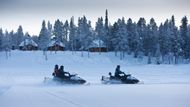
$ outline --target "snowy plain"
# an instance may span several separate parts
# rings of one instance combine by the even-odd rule
[[[41,51],[16,51],[11,52],[8,56],[8,60],[5,56],[5,52],[0,52],[0,107],[128,107],[126,106],[135,107],[190,107],[190,64],[168,65],[165,64],[157,65],[154,64],[146,65],[147,60],[145,57],[142,62],[132,57],[131,55],[127,55],[124,60],[120,60],[119,57],[115,57],[113,52],[105,53],[90,53],[90,57],[88,59],[88,53],[84,51],[84,55],[85,56],[81,57],[81,52],[77,52],[73,54],[69,51],[63,52],[47,52],[48,60],[45,60],[45,57]],[[44,77],[51,77],[55,63],[56,64],[65,66],[65,70],[71,72],[79,74],[79,76],[87,80],[89,84],[85,85],[67,85],[45,84],[43,83]],[[115,68],[117,64],[121,65],[121,69],[127,73],[131,73],[135,77],[142,81],[144,84],[134,84],[136,85],[123,84],[107,85],[101,84],[100,80],[102,75],[108,75],[108,71],[114,73]]]

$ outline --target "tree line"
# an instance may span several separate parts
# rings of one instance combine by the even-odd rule
[[[124,17],[120,18],[112,24],[109,23],[108,14],[107,9],[105,13],[105,18],[102,17],[98,18],[94,28],[91,25],[91,21],[84,16],[78,18],[78,22],[77,26],[74,22],[74,17],[70,17],[72,18],[63,22],[57,18],[53,26],[48,20],[47,24],[43,19],[41,30],[38,36],[28,36],[28,33],[24,34],[21,25],[16,32],[12,31],[11,32],[5,31],[4,33],[1,27],[0,30],[0,50],[6,50],[11,49],[13,45],[17,50],[19,45],[24,39],[29,37],[35,41],[39,46],[39,50],[46,50],[48,45],[52,39],[63,42],[65,45],[67,50],[76,51],[87,51],[89,46],[93,40],[98,39],[102,40],[105,44],[108,51],[114,51],[115,55],[119,54],[121,60],[124,58],[126,54],[132,54],[136,58],[143,58],[143,56],[148,56],[148,63],[152,63],[152,58],[155,58],[157,64],[164,63],[176,63],[176,64],[180,62],[180,60],[185,60],[186,62],[190,62],[190,25],[188,24],[188,20],[186,16],[182,17],[181,24],[178,28],[175,24],[175,17],[173,16],[169,19],[162,23],[158,26],[152,17],[148,23],[142,16],[137,22],[133,22],[131,18],[126,21]]]

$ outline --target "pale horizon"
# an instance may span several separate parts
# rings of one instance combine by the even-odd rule
[[[136,23],[140,17],[144,17],[146,20],[146,24],[150,23],[149,22],[150,18],[154,18],[158,26],[162,23],[164,23],[166,19],[170,19],[173,14],[175,17],[176,25],[179,27],[181,24],[181,20],[185,15],[189,20],[190,14],[190,6],[189,8],[190,1],[186,0],[140,0],[142,1],[135,0],[131,1],[131,0],[85,0],[78,1],[74,0],[57,0],[56,2],[53,0],[31,0],[33,1],[27,0],[0,0],[0,13],[1,11],[0,19],[0,27],[3,31],[7,30],[10,32],[12,29],[15,33],[18,28],[20,24],[23,28],[24,33],[27,32],[31,35],[39,35],[40,30],[42,21],[45,20],[47,23],[48,19],[54,25],[55,19],[59,19],[64,22],[74,16],[75,20],[75,24],[77,25],[78,17],[82,17],[84,14],[92,23],[93,29],[98,18],[99,17],[105,17],[105,10],[108,9],[109,15],[109,22],[112,24],[117,21],[118,18],[125,17],[126,21],[130,18]]]

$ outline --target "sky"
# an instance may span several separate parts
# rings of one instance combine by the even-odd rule
[[[154,18],[158,26],[162,21],[163,23],[166,19],[170,19],[173,14],[176,20],[176,25],[180,27],[180,22],[183,16],[187,16],[188,20],[190,17],[190,0],[0,0],[0,28],[10,31],[12,30],[16,31],[21,24],[24,32],[28,32],[31,35],[39,35],[40,30],[41,28],[42,20],[50,21],[54,25],[55,19],[59,19],[64,22],[69,19],[73,16],[75,17],[75,24],[77,24],[78,17],[82,17],[84,14],[87,18],[87,19],[92,21],[92,26],[94,27],[98,17],[105,17],[105,10],[108,9],[109,17],[109,21],[112,25],[118,18],[125,17],[126,19],[131,18],[136,22],[138,21],[140,17],[144,17],[149,24],[150,18]]]

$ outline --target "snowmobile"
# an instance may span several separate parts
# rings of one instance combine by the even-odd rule
[[[140,82],[139,80],[132,76],[130,75],[132,74],[124,74],[126,73],[121,74],[121,77],[119,78],[111,75],[111,72],[109,72],[109,77],[103,76],[102,76],[101,80],[103,84],[136,84]]]
[[[44,80],[45,83],[49,83],[54,82],[60,84],[82,84],[86,83],[86,80],[85,80],[78,76],[78,74],[73,74],[68,76],[67,76],[64,78],[54,76],[53,78],[45,77]]]

